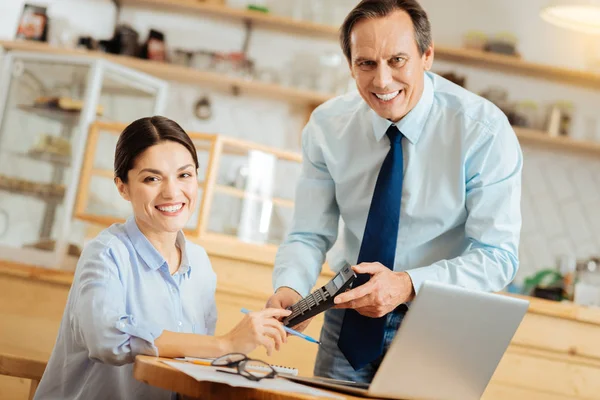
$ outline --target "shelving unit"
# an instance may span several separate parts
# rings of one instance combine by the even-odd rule
[[[524,75],[547,80],[566,83],[588,88],[600,88],[600,74],[551,66],[529,62],[516,57],[493,53],[435,45],[435,55],[438,59],[491,69],[514,74]],[[338,27],[324,25],[255,11],[234,9],[224,6],[200,2],[196,0],[117,0],[117,3],[123,6],[140,6],[164,10],[194,13],[200,15],[208,15],[249,22],[258,26],[290,32],[295,32],[310,36],[316,36],[337,39],[338,35]]]
[[[168,83],[152,76],[110,61],[103,57],[71,50],[60,52],[44,43],[8,42],[15,47],[0,45],[2,80],[0,89],[0,114],[2,142],[0,148],[3,169],[0,184],[1,207],[10,211],[11,220],[6,234],[0,239],[0,259],[15,262],[28,262],[49,268],[63,268],[69,256],[73,239],[80,248],[85,237],[79,234],[83,228],[73,221],[73,210],[76,197],[88,126],[103,113],[103,119],[122,118],[129,120],[143,111],[109,109],[104,113],[100,103],[103,95],[119,96],[125,103],[143,97],[139,110],[145,109],[144,114],[159,115],[164,113]],[[33,229],[20,230],[13,217],[24,216]],[[25,89],[31,101],[21,99]],[[36,171],[44,173],[40,177],[36,179]],[[52,97],[61,95],[57,103]]]
[[[315,106],[331,98],[331,96],[323,94],[257,82],[248,81],[215,73],[209,73],[175,65],[165,64],[123,56],[69,49],[55,48],[42,43],[26,42],[0,42],[0,46],[14,50],[28,50],[59,54],[83,54],[92,57],[105,58],[133,68],[139,68],[145,72],[162,78],[191,83],[205,83],[215,86],[225,87],[236,86],[241,90],[276,98],[285,98],[289,101],[303,102]],[[600,155],[600,143],[588,141],[579,141],[563,137],[550,137],[543,131],[514,127],[521,143],[540,145],[557,149],[583,153]],[[28,111],[41,112],[47,115],[47,110],[37,109],[31,106],[24,106]],[[467,57],[471,54],[473,63],[477,60],[471,51],[465,50],[462,54]],[[217,7],[217,6],[199,3],[204,7]],[[135,0],[144,2],[148,1],[159,2],[159,0]],[[600,88],[600,76],[590,75],[596,77]],[[508,57],[493,55],[502,59]],[[177,1],[188,2],[182,0]]]
[[[50,108],[31,105],[19,105],[18,108],[24,111],[33,113],[42,117],[46,118],[63,123],[71,125],[75,123],[80,114],[79,112],[75,112],[56,109],[50,109]]]
[[[174,65],[160,63],[124,56],[70,49],[54,48],[42,43],[28,42],[0,42],[0,46],[13,50],[31,50],[59,54],[83,54],[93,57],[103,58],[168,80],[189,83],[205,84],[219,88],[231,89],[314,106],[326,101],[332,97],[328,94],[276,85],[257,81],[251,81],[236,77]],[[235,9],[220,5],[200,2],[196,0],[116,0],[120,6],[137,6],[193,13],[243,21],[267,28],[335,39],[338,34],[338,28],[249,10]],[[515,57],[466,49],[436,46],[436,57],[439,59],[511,73],[523,75],[590,88],[600,88],[600,74],[550,66],[528,62]],[[543,132],[529,129],[514,128],[522,143],[541,145],[558,149],[589,153],[600,154],[600,144],[594,142],[578,141],[562,137],[550,137]],[[73,116],[63,115],[66,119]]]
[[[127,67],[136,69],[162,79],[183,83],[201,84],[217,88],[265,96],[298,104],[304,104],[314,107],[330,99],[332,95],[313,91],[282,86],[275,84],[248,80],[238,77],[194,69],[187,67],[171,64],[157,62],[131,57],[77,49],[57,48],[44,43],[17,41],[0,41],[0,46],[10,50],[33,51],[44,53],[70,55],[86,56],[103,59],[120,64]]]

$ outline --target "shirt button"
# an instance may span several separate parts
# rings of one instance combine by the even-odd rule
[[[179,327],[183,326],[182,325],[182,321],[179,321],[178,324]]]
[[[124,329],[125,325],[123,322],[120,322],[119,324],[119,328]]]
[[[172,293],[176,293],[176,288],[175,287],[171,287],[171,289]]]

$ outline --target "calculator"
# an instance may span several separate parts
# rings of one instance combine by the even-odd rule
[[[296,303],[286,309],[293,311],[290,315],[284,318],[282,322],[284,326],[293,327],[310,318],[330,308],[334,305],[333,301],[334,297],[348,290],[357,276],[348,264],[336,276],[322,287],[316,290]]]

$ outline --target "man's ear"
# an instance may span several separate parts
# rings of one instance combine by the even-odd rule
[[[114,180],[116,186],[122,198],[127,201],[130,201],[129,190],[128,185],[123,182],[118,176]]]
[[[434,58],[434,45],[433,40],[428,48],[427,48],[422,57],[424,69],[425,71],[429,71],[432,67],[433,62]]]

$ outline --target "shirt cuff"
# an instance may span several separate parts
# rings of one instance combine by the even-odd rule
[[[415,293],[415,295],[419,293],[419,291],[423,283],[427,280],[436,280],[437,274],[435,270],[437,268],[434,266],[425,266],[427,267],[422,267],[404,271],[410,276],[413,286]]]
[[[131,336],[130,341],[131,350],[134,357],[139,354],[155,356],[159,355],[157,347],[154,344],[155,339],[162,335],[163,329],[156,325],[139,323],[133,316],[126,316],[116,322],[116,328],[120,331]]]
[[[306,297],[309,293],[311,286],[305,282],[305,277],[299,274],[292,268],[287,269],[284,267],[278,267],[283,269],[274,279],[274,290],[276,291],[282,287],[288,287],[294,290],[299,293],[302,297]]]

